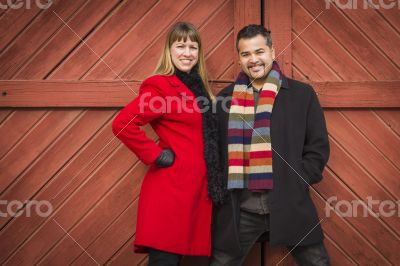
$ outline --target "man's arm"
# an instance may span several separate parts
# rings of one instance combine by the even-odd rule
[[[316,94],[311,87],[311,97],[308,109],[307,115],[306,136],[304,145],[302,162],[307,180],[310,185],[321,181],[323,170],[328,160],[330,151],[327,130],[324,115]]]

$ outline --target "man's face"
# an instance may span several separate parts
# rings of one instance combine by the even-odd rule
[[[250,79],[255,80],[264,79],[268,74],[272,67],[272,63],[275,57],[275,53],[273,48],[269,48],[264,37],[262,35],[258,35],[249,39],[240,39],[238,44],[239,54],[239,63],[241,67],[244,72]]]

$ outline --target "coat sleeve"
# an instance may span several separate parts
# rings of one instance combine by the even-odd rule
[[[310,184],[316,183],[322,180],[322,172],[328,160],[330,151],[327,130],[324,115],[316,94],[311,87],[311,97],[307,113],[306,135],[302,159],[303,168]]]
[[[115,118],[112,124],[112,130],[115,136],[121,140],[132,152],[134,152],[141,161],[146,164],[153,163],[159,156],[162,150],[156,143],[155,141],[148,137],[140,127],[163,116],[162,104],[164,97],[159,88],[153,84],[145,81],[140,88],[138,96],[134,100],[121,110]]]

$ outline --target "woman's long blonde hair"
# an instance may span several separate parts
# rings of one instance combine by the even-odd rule
[[[208,77],[205,62],[204,52],[203,49],[199,32],[192,24],[185,22],[178,22],[169,30],[164,46],[161,56],[159,60],[154,74],[165,75],[173,75],[175,71],[175,67],[172,61],[170,50],[171,47],[174,42],[183,40],[185,43],[188,37],[192,42],[197,42],[199,47],[199,52],[197,66],[198,64],[198,72],[203,82],[205,88],[209,95],[212,100],[216,99],[211,90],[208,81]]]

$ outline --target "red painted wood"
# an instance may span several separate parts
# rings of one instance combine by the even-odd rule
[[[13,112],[11,109],[7,108],[0,108],[0,126],[2,126],[4,122],[6,122],[8,118]]]
[[[71,161],[66,165],[56,174],[51,183],[38,193],[35,199],[40,200],[50,200],[54,209],[57,209],[79,185],[85,181],[85,178],[98,167],[104,159],[108,157],[118,144],[118,141],[112,141],[113,135],[110,129],[111,121],[102,128],[96,134],[81,150],[70,159]],[[8,225],[7,229],[0,232],[1,238],[5,240],[0,242],[0,246],[3,252],[0,255],[0,261],[2,261],[10,255],[15,248],[16,248],[32,234],[46,220],[36,215],[30,217],[20,216],[12,220]],[[20,234],[14,234],[17,230]]]
[[[225,35],[229,32],[232,27],[233,21],[233,5],[232,1],[202,1],[196,0],[191,6],[191,7],[181,14],[177,20],[182,21],[189,21],[199,28],[205,51],[206,57],[223,40]],[[160,56],[163,44],[166,37],[166,31],[155,39],[149,48],[144,49],[142,54],[136,57],[127,69],[125,69],[121,75],[121,78],[126,79],[142,80],[149,76],[154,70]],[[216,11],[210,12],[210,9]],[[214,26],[218,24],[218,28]]]
[[[363,1],[355,1],[353,5],[357,8],[339,9],[355,26],[371,43],[374,43],[376,49],[381,52],[381,56],[392,62],[393,66],[400,70],[400,53],[396,52],[396,49],[393,49],[393,44],[400,44],[400,34],[394,30],[385,19],[385,17],[380,16],[374,8],[364,8],[364,4]],[[399,15],[400,8],[399,3],[392,3],[397,5],[392,6],[392,9],[397,9],[398,15]],[[383,4],[380,9],[385,9]],[[374,29],[385,29],[383,30],[372,30]]]
[[[240,67],[237,63],[239,60],[236,45],[236,38],[239,31],[245,26],[251,24],[262,24],[261,17],[261,2],[256,0],[234,0],[234,27],[233,34],[235,42],[233,47],[234,59],[234,76],[236,77],[240,71]]]
[[[57,249],[63,247],[63,242],[59,242],[60,238],[57,236],[50,241],[47,245],[53,245],[50,243],[59,243],[53,249],[47,250],[46,244],[42,245],[42,243],[46,243],[46,239],[47,235],[43,235],[41,230],[37,231],[40,224],[38,219],[35,223],[31,218],[31,222],[28,229],[24,220],[20,218],[12,221],[9,224],[10,228],[14,228],[13,230],[21,232],[25,232],[25,234],[20,235],[12,237],[10,231],[3,231],[3,236],[5,236],[9,239],[8,243],[15,243],[11,250],[8,250],[7,256],[11,254],[11,261],[20,261],[20,257],[25,255],[22,255],[29,249],[30,255],[24,257],[23,261],[28,261],[32,259],[36,261],[39,261],[44,251],[48,254],[47,258],[43,258],[43,261],[52,261],[54,254],[57,254]],[[43,65],[43,68],[36,68],[35,64],[32,63],[36,60],[31,60],[33,68],[28,70],[23,72],[22,76],[28,78],[33,78],[37,79],[42,78],[41,73],[54,73],[58,75],[54,75],[50,74],[50,78],[64,78],[71,74],[61,61],[61,64],[56,63],[57,70],[54,72],[52,72],[54,67],[55,67],[53,62],[57,62],[57,58],[59,58],[66,51],[61,49],[56,50],[58,51],[51,51],[46,58],[47,65]],[[88,174],[96,168],[96,166],[101,164],[104,159],[103,155],[99,156],[101,157],[95,159],[88,169],[83,169],[82,173],[80,173],[77,179],[74,179],[72,183],[68,185],[67,189],[62,191],[60,198],[57,198],[58,203],[60,199],[69,201],[71,193],[73,193],[75,188],[81,184],[86,180]],[[88,67],[80,69],[72,74],[76,76],[69,76],[69,78],[80,78],[84,77],[86,72],[92,67],[89,64]],[[209,23],[221,22],[220,18],[218,18],[213,15],[209,18],[205,18],[205,22],[201,22],[206,25]],[[51,194],[58,186],[51,187],[53,188],[45,189],[37,194],[40,195]],[[71,169],[68,164],[66,164],[68,171],[76,172],[80,172],[81,166],[75,164]],[[73,261],[75,254],[76,254],[73,247],[71,250],[70,256],[64,257],[67,261]],[[53,179],[50,184],[62,184],[62,180],[60,180],[60,176],[56,175]],[[83,232],[87,232],[87,230],[83,230],[78,228],[85,228],[85,224],[83,222],[81,226],[80,224],[75,226],[76,230]],[[218,37],[218,34],[212,35],[215,34],[211,31],[208,33],[209,30],[206,27],[206,34],[210,34],[211,40],[216,40],[214,36]],[[108,52],[113,46],[115,42],[109,42],[108,46],[102,43]],[[128,30],[131,25],[124,25],[124,29],[120,31],[122,35]],[[104,38],[104,35],[95,35],[99,37],[92,41],[96,43]],[[20,191],[20,196],[28,195],[29,193],[27,189]],[[100,150],[104,145],[95,144],[97,146],[93,146],[93,150]],[[28,241],[23,243],[27,236],[32,234],[36,235]],[[111,17],[112,18],[114,14],[112,14],[105,18],[105,26]],[[56,227],[56,229],[47,223],[44,228],[53,228],[54,230],[61,229]],[[81,67],[80,66],[79,59],[73,67]],[[53,143],[56,145],[61,145],[60,139]],[[96,237],[101,234],[102,230],[99,230],[94,233],[96,233]],[[130,257],[135,256],[130,248],[129,253]],[[14,248],[20,245],[21,242],[23,245],[19,249],[15,250]],[[73,154],[72,158],[72,162],[79,159],[74,156]],[[216,21],[206,22],[206,20],[210,20],[210,18],[216,19]],[[111,223],[110,219],[105,219],[104,222],[107,223]],[[81,121],[80,116],[74,123],[78,123]],[[88,113],[94,113],[91,115],[95,115],[95,111],[89,110]],[[38,163],[33,169],[39,170]],[[122,160],[130,161],[126,159],[128,158],[121,157]],[[87,234],[88,239],[94,235]],[[46,162],[47,161],[44,156],[42,161]],[[81,236],[86,240],[86,234]],[[136,264],[137,260],[134,260],[132,264]],[[98,137],[94,136],[94,140],[97,140]],[[79,150],[77,156],[79,156],[81,152]],[[24,179],[24,182],[28,181],[30,179]],[[126,64],[125,66],[121,66],[123,69],[126,68]],[[29,177],[29,175],[25,175],[22,177]],[[59,74],[64,70],[63,75]],[[64,178],[65,181],[68,181],[68,178]],[[47,124],[51,120],[46,120]],[[72,155],[67,155],[66,157],[70,157]],[[80,213],[81,216],[86,214]],[[226,8],[223,10],[227,10],[230,8]],[[74,55],[74,51],[70,54]],[[115,196],[113,196],[113,200],[115,200]],[[53,164],[53,169],[56,164]],[[125,16],[129,15],[127,12]],[[70,57],[68,57],[62,58],[66,59]],[[52,153],[45,153],[50,155]],[[111,253],[115,251],[110,250]],[[90,39],[91,35],[87,38]],[[211,11],[210,14],[214,14]],[[96,34],[97,30],[96,28],[95,32]],[[69,46],[65,44],[65,47]],[[79,137],[85,137],[83,135]],[[41,182],[38,179],[37,182]],[[126,98],[131,99],[132,97]],[[84,121],[82,119],[82,124]],[[139,261],[146,262],[141,260]],[[85,48],[84,46],[82,50]],[[69,247],[68,245],[65,247]],[[146,131],[150,132],[149,130]]]
[[[30,79],[45,78],[53,67],[57,65],[77,44],[81,43],[81,39],[85,38],[88,33],[96,28],[98,22],[102,20],[114,7],[121,2],[117,0],[111,1],[90,1],[77,12],[74,15],[63,28],[58,31],[51,39],[41,46],[38,52],[30,56],[29,60],[19,70],[13,77],[15,79]],[[66,18],[60,17],[64,20]],[[38,62],[42,62],[39,65]]]
[[[385,158],[388,160],[400,170],[400,149],[392,149],[395,147],[400,147],[400,139],[373,111],[361,110],[347,110],[342,113],[346,116],[357,129],[363,133],[365,137],[369,140],[372,146],[375,146],[379,153],[384,154]]]
[[[156,1],[138,0],[140,1],[126,1],[121,4],[109,18],[102,24],[80,45],[53,71],[50,77],[54,79],[80,79],[94,64],[100,60],[98,56],[103,57],[105,53],[115,45],[131,28],[135,26],[138,21],[153,7]]]
[[[118,77],[126,66],[132,61],[160,34],[166,30],[165,26],[174,21],[178,14],[185,12],[184,10],[190,8],[190,1],[186,0],[177,1],[175,0],[162,0],[155,5],[135,26],[132,30],[127,33],[103,58],[107,65],[100,61],[90,69],[90,71],[85,74],[84,78],[88,80],[102,80],[119,79]]]
[[[331,138],[330,140],[331,148],[331,154],[328,166],[331,171],[340,178],[340,182],[346,185],[348,190],[351,191],[362,200],[365,201],[370,197],[375,200],[383,201],[387,200],[396,201],[395,197],[389,193],[385,187],[377,183],[374,177],[365,171],[362,165],[357,162],[346,149],[346,147],[342,147],[337,141]],[[400,221],[397,216],[386,217],[382,216],[378,218],[395,232],[399,232],[400,228]],[[379,212],[379,205],[375,205],[371,207],[373,212]],[[317,189],[326,188],[328,185],[317,186]],[[343,167],[343,162],[346,162],[346,167]]]
[[[375,111],[377,114],[387,125],[389,127],[399,136],[400,136],[400,113],[398,109],[379,109]]]
[[[207,58],[208,69],[210,77],[211,80],[215,79],[219,76],[225,71],[226,67],[227,66],[231,65],[233,63],[232,54],[231,52],[233,48],[232,46],[234,38],[233,37],[233,33],[232,31],[226,36],[225,36],[223,40],[218,46]]]
[[[348,208],[344,208],[339,202],[343,201],[351,203],[353,201],[361,200],[361,199],[352,194],[343,183],[336,178],[327,169],[326,179],[320,184],[316,186],[318,193],[329,202],[325,203],[329,205],[333,208],[341,207],[338,214],[341,214],[345,220],[351,224],[362,236],[367,241],[373,243],[376,249],[380,254],[393,263],[400,260],[398,252],[393,252],[399,244],[398,235],[393,233],[393,229],[386,228],[382,223],[385,223],[380,219],[366,213],[365,217],[363,212],[368,210],[360,206],[356,210]],[[324,209],[323,215],[319,218],[327,217],[328,220],[333,211]],[[355,212],[350,214],[351,211]]]
[[[0,167],[3,171],[0,171],[0,178],[2,181],[0,184],[0,192],[4,194],[4,190],[43,152],[63,131],[74,119],[76,119],[80,112],[75,110],[73,111],[63,109],[65,110],[58,110],[48,114],[48,117],[43,117],[35,126],[30,134],[20,142],[20,143],[7,153],[7,155],[0,160]],[[0,208],[6,208],[3,204]]]
[[[299,69],[297,70],[303,73],[299,77],[295,77],[295,78],[308,82],[312,81],[316,82],[329,81],[340,81],[340,77],[335,73],[336,69],[335,70],[330,67],[330,64],[326,64],[321,57],[317,54],[300,38],[298,38],[292,43],[293,49],[293,67]],[[295,38],[296,34],[292,36]]]
[[[336,36],[325,30],[324,26],[319,19],[313,22],[314,16],[307,11],[304,6],[301,6],[297,1],[293,1],[293,7],[292,11],[293,21],[293,64],[297,66],[308,76],[310,76],[310,80],[317,81],[334,81],[340,79],[347,81],[358,81],[373,80],[373,76],[346,50],[346,47],[341,45],[336,38]],[[320,73],[320,79],[314,79],[315,74]],[[320,17],[325,16],[323,12]],[[333,75],[326,72],[333,72]]]
[[[264,14],[264,24],[271,32],[274,47],[277,61],[278,61],[283,73],[288,77],[292,77],[292,38],[291,34],[292,26],[292,0],[282,0],[280,1],[269,0],[265,1]]]
[[[2,52],[11,42],[17,38],[26,27],[30,25],[37,15],[42,11],[37,5],[33,4],[30,8],[12,8],[4,9],[0,8],[0,51]],[[6,5],[10,1],[4,0],[6,1],[0,1],[2,7]],[[1,12],[5,12],[3,16],[1,16]],[[22,1],[18,3],[23,3]]]
[[[19,141],[23,138],[28,130],[45,114],[45,110],[31,109],[21,109],[16,112],[13,112],[8,118],[0,127],[0,135],[2,136],[2,140],[0,142],[0,159]]]
[[[55,12],[67,22],[69,18],[77,9],[82,8],[84,2],[88,1],[78,0],[70,3],[65,1],[59,1],[43,12],[38,16],[24,33],[12,45],[7,48],[7,50],[0,55],[0,60],[2,63],[0,66],[0,79],[11,79],[15,73],[29,58],[38,49],[49,39],[49,37],[62,27],[63,27],[63,22],[53,13]]]
[[[381,78],[377,76],[382,76],[382,79],[387,80],[397,79],[400,74],[400,70],[393,66],[391,62],[384,58],[379,50],[371,44],[369,40],[356,29],[347,19],[343,18],[343,14],[335,8],[325,9],[326,3],[325,1],[302,0],[297,0],[310,14],[311,12],[313,18],[317,17],[322,12],[323,12],[318,18],[318,20],[324,27],[328,31],[334,36],[337,42],[344,46],[349,53],[357,60],[376,78]],[[374,57],[374,61],[370,59]]]
[[[94,81],[1,81],[0,87],[7,92],[7,96],[0,97],[0,104],[3,106],[15,106],[46,107],[53,106],[58,107],[65,106],[76,107],[87,106],[118,107],[126,105],[130,101],[137,96],[139,82],[119,81],[104,81],[100,82]],[[79,101],[86,102],[85,104],[79,104]],[[100,101],[99,104],[95,102]]]
[[[140,82],[122,81],[7,81],[0,81],[0,86],[7,95],[0,97],[0,105],[10,107],[46,107],[50,106],[61,107],[118,107],[123,106],[136,97],[137,92]],[[313,86],[319,97],[322,107],[400,107],[400,81],[366,81],[364,82],[308,82]],[[226,71],[226,66],[234,64],[229,56],[230,52],[226,48],[232,44],[233,37],[231,32],[217,48],[213,51],[208,60],[211,79],[216,79]],[[227,81],[211,82],[217,88],[222,88],[230,83]],[[213,58],[212,54],[219,55]]]
[[[381,253],[377,252],[374,246],[368,242],[362,235],[356,232],[354,227],[334,212],[332,214],[329,218],[324,218],[325,199],[312,191],[311,196],[316,206],[320,219],[323,219],[321,223],[322,228],[333,240],[351,255],[352,259],[361,265],[386,265],[388,262]]]
[[[400,186],[398,179],[399,171],[392,164],[385,160],[383,156],[377,152],[375,148],[371,146],[366,138],[340,113],[335,111],[328,111],[324,113],[328,124],[328,130],[333,137],[351,154],[353,158],[361,164],[367,172],[375,177],[376,181],[382,185],[394,196],[398,198],[400,191]]]
[[[136,224],[136,219],[137,197],[139,196],[140,186],[147,169],[139,162],[132,164],[130,170],[119,179],[110,189],[96,204],[92,211],[84,215],[76,225],[69,232],[91,256],[100,264],[104,264],[108,259],[129,237],[134,231]],[[70,237],[66,235],[46,256],[41,259],[41,263],[50,264],[74,263],[78,265],[87,264],[92,260],[80,247],[77,251],[75,243],[71,242]],[[108,243],[103,247],[97,246],[93,247],[92,244],[101,233],[104,242],[107,236],[102,233],[109,230],[113,230],[114,234],[108,233]],[[125,212],[124,220],[118,219],[121,211],[127,208],[129,208],[129,213]],[[78,256],[82,262],[74,261]],[[113,224],[118,222],[122,229]]]
[[[135,161],[130,153],[117,148],[118,142],[112,140],[109,122],[116,109],[48,109],[48,105],[61,106],[120,107],[135,96],[121,81],[99,82],[100,79],[118,79],[117,74],[128,80],[142,80],[152,71],[158,58],[166,29],[177,20],[189,20],[199,27],[205,44],[209,64],[214,78],[213,88],[216,93],[236,76],[238,68],[234,44],[235,34],[244,25],[261,22],[260,1],[175,1],[163,0],[159,2],[139,0],[121,2],[106,1],[98,5],[91,1],[69,3],[57,2],[53,7],[82,35],[89,34],[85,38],[90,47],[112,65],[112,71],[84,44],[79,44],[73,35],[49,9],[39,14],[34,10],[0,10],[0,22],[6,30],[0,32],[1,46],[7,49],[1,55],[0,79],[62,79],[75,80],[75,85],[64,81],[54,82],[57,86],[45,87],[51,83],[32,81],[15,81],[23,93],[12,99],[43,105],[41,109],[0,108],[0,157],[0,166],[6,168],[2,198],[19,199],[51,200],[57,216],[98,261],[117,265],[144,265],[148,262],[144,255],[133,253],[131,245],[134,235],[136,197],[144,167],[132,169]],[[319,194],[312,194],[321,216],[326,198],[333,195],[349,200],[367,198],[396,200],[398,196],[399,156],[396,149],[400,133],[398,95],[399,62],[395,47],[400,35],[398,9],[340,10],[335,7],[326,11],[294,41],[291,52],[293,76],[313,84],[324,107],[385,107],[381,109],[326,110],[332,152],[324,181],[315,187]],[[326,243],[333,265],[347,265],[353,263],[363,265],[397,263],[396,250],[400,223],[398,217],[380,217],[376,219],[341,218],[335,215],[322,223],[327,237]],[[93,260],[49,218],[44,219],[37,216],[27,218],[23,216],[0,221],[7,224],[0,232],[0,262],[27,263],[31,260],[48,264],[68,262],[76,265],[93,264]],[[282,37],[294,40],[326,3],[306,0],[286,1],[273,1],[272,6],[292,5],[272,13],[273,23],[284,25],[275,40]],[[278,261],[284,256],[285,248],[272,250],[267,264]],[[258,265],[260,248],[256,245],[248,258],[248,265]],[[183,265],[207,265],[205,258],[184,258]],[[0,98],[2,107],[5,99],[16,96],[12,94]],[[281,265],[293,265],[290,256]],[[155,137],[151,129],[145,128],[146,132]],[[107,89],[114,90],[115,94],[109,96]],[[4,90],[4,83],[0,81],[0,89]]]
[[[122,174],[126,172],[136,161],[136,157],[124,147],[120,146],[113,154],[79,187],[63,205],[48,218],[44,224],[34,235],[31,239],[27,242],[9,259],[8,263],[26,263],[32,261],[37,261],[50,250],[54,247],[53,245],[59,242],[65,235],[64,230],[69,231],[86,213],[90,213],[91,209],[120,178]],[[53,220],[54,218],[62,227],[61,229]],[[83,196],[85,200],[81,200]]]

